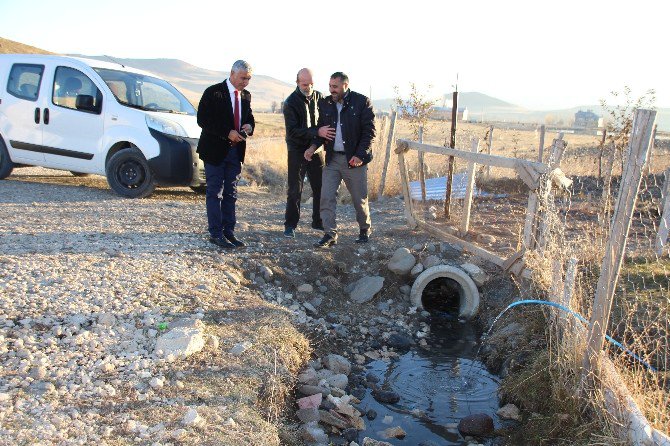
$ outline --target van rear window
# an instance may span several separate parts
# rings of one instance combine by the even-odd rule
[[[14,64],[11,69],[7,86],[7,92],[16,97],[27,100],[34,101],[38,99],[41,82],[44,70],[44,65],[22,64]]]

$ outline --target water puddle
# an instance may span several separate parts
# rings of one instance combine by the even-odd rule
[[[379,379],[378,386],[401,395],[397,404],[385,404],[377,402],[368,389],[359,407],[366,411],[372,409],[378,414],[374,420],[366,420],[366,430],[360,433],[360,440],[366,436],[380,440],[384,438],[378,433],[392,427],[399,426],[408,434],[402,439],[385,439],[393,445],[418,445],[424,442],[440,445],[463,445],[468,444],[458,433],[457,424],[465,416],[476,413],[486,413],[493,417],[495,424],[500,425],[495,413],[499,406],[497,391],[499,381],[497,377],[488,373],[484,364],[475,358],[478,347],[479,335],[473,326],[455,321],[436,321],[434,316],[431,326],[431,334],[426,338],[431,350],[415,348],[389,363],[380,360],[369,363],[367,373]]]

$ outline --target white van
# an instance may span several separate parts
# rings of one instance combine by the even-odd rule
[[[146,72],[126,67],[120,64],[66,56],[9,54],[0,56],[0,180],[10,175],[14,167],[32,165],[71,171],[75,175],[96,174],[105,175],[111,188],[120,195],[133,198],[145,197],[151,194],[156,186],[188,186],[201,192],[205,183],[203,163],[195,153],[201,130],[197,124],[195,109],[184,96],[165,80]]]

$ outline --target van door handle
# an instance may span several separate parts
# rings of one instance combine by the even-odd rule
[[[47,108],[44,109],[44,114],[43,119],[45,124],[48,125],[49,123],[49,109]]]
[[[39,124],[40,122],[40,109],[39,107],[35,109],[34,116],[34,120],[36,124]]]

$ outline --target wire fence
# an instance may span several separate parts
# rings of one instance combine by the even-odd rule
[[[392,154],[390,162],[402,166],[385,191],[393,194],[403,192],[402,175],[407,180],[406,205],[417,224],[441,236],[458,238],[473,250],[511,271],[531,277],[532,286],[553,301],[564,305],[589,320],[600,309],[594,309],[594,300],[600,288],[612,286],[611,314],[604,332],[620,344],[606,342],[605,348],[638,405],[653,427],[663,432],[670,426],[670,324],[668,316],[670,305],[670,249],[666,240],[670,209],[670,144],[661,140],[654,141],[639,175],[639,186],[627,176],[630,166],[641,163],[630,155],[629,147],[609,143],[600,134],[542,133],[538,126],[463,124],[456,134],[456,147],[463,152],[478,152],[481,161],[473,165],[472,158],[455,157],[448,217],[445,202],[449,155],[426,152],[423,146],[412,143],[399,146],[399,154]],[[564,326],[554,332],[572,352],[571,374],[582,367],[589,327],[568,331]],[[431,122],[421,133],[422,142],[435,148],[446,147],[447,125]],[[626,194],[634,194],[630,215],[621,223],[629,227],[626,237],[616,239],[615,215],[623,209]],[[623,254],[619,273],[602,282],[603,260],[619,249]],[[396,138],[417,141],[420,137],[399,120],[396,124]],[[516,165],[492,165],[488,154],[519,161]],[[381,172],[382,160],[371,166],[371,172]],[[475,182],[469,192],[470,171]],[[543,172],[537,162],[549,167]],[[612,421],[625,425],[625,419]],[[385,137],[379,149],[388,142]]]

